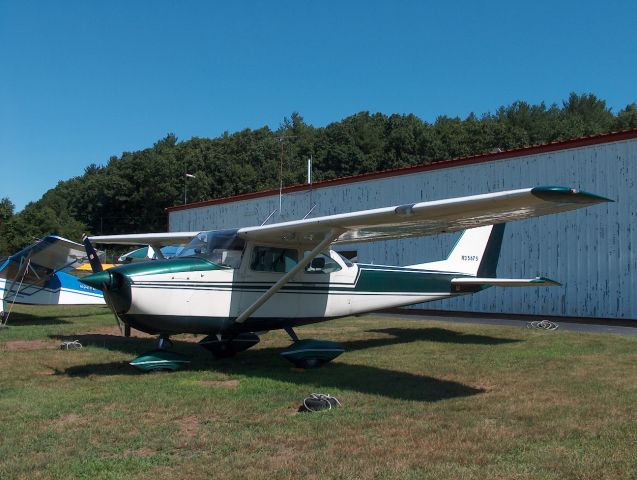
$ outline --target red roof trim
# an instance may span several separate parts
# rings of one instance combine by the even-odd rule
[[[489,153],[438,161],[430,164],[422,164],[361,174],[316,182],[311,185],[312,189],[316,189],[376,179],[403,175],[480,163],[534,154],[538,154],[608,143],[637,138],[637,128],[623,131],[607,133],[531,146],[518,148],[500,152]],[[279,194],[279,188],[267,190],[174,206],[164,209],[168,213],[176,211],[185,210],[270,196]],[[310,189],[309,184],[300,184],[282,188],[282,193],[291,193]]]

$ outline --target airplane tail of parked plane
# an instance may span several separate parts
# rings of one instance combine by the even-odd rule
[[[411,268],[450,272],[466,275],[482,277],[495,277],[497,264],[500,254],[505,224],[491,225],[465,230],[445,260],[408,266]]]
[[[489,286],[514,287],[521,286],[560,286],[559,282],[544,277],[526,278],[496,278],[496,271],[501,249],[505,223],[465,230],[445,260],[409,266],[417,269],[439,271],[461,275],[461,277],[454,278],[450,281],[458,291],[468,288],[485,288]]]

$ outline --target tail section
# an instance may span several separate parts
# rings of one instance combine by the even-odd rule
[[[446,260],[413,265],[409,268],[450,272],[466,275],[481,277],[495,277],[497,265],[500,254],[505,223],[496,225],[491,225],[465,230],[451,251]]]

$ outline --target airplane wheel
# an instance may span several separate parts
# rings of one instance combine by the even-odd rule
[[[202,347],[210,351],[216,359],[228,358],[255,345],[259,342],[259,337],[253,333],[242,333],[233,337],[223,337],[219,338],[215,335],[210,335],[199,342]]]
[[[330,360],[323,359],[316,357],[307,358],[294,362],[294,363],[298,368],[307,369],[319,368]]]
[[[336,342],[309,339],[297,341],[281,352],[281,356],[295,365],[296,367],[306,369],[319,368],[337,357],[344,352],[344,347],[340,344]]]
[[[212,352],[213,356],[217,359],[221,359],[228,358],[235,356],[237,352],[227,343],[222,343],[216,346],[218,347]]]
[[[155,367],[157,368],[152,368],[148,370],[147,369],[147,373],[155,374],[174,371],[174,369],[162,367]]]

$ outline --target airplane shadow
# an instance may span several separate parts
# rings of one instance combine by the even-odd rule
[[[300,370],[292,368],[279,355],[281,348],[267,348],[243,352],[232,358],[220,360],[215,360],[212,355],[193,342],[175,341],[174,351],[187,355],[192,362],[188,370],[218,372],[228,375],[240,375],[255,378],[267,378],[283,382],[307,385],[309,390],[322,391],[330,388],[341,389],[382,396],[395,399],[432,402],[450,398],[470,396],[483,393],[484,389],[452,381],[439,379],[428,376],[370,366],[344,363],[337,361],[318,369],[310,370]],[[133,357],[156,347],[156,340],[151,338],[126,338],[113,335],[92,334],[88,335],[60,336],[53,337],[60,340],[78,340],[85,346],[93,345],[129,353]],[[73,366],[55,373],[73,377],[88,377],[94,375],[145,375],[131,368],[126,362],[107,362]],[[365,341],[344,342],[344,346],[352,350],[380,346],[377,341]],[[395,329],[387,330],[397,330],[395,338],[379,339],[384,341],[384,345],[401,342],[409,330]]]
[[[10,326],[23,326],[46,325],[52,325],[69,324],[73,322],[60,319],[54,315],[49,317],[40,315],[34,315],[18,312],[11,312],[7,325]]]
[[[503,344],[516,343],[521,341],[517,339],[501,338],[483,335],[467,334],[446,329],[440,328],[426,328],[422,329],[394,328],[391,327],[387,328],[366,330],[366,332],[383,334],[391,336],[381,338],[340,342],[345,346],[346,350],[355,350],[389,345],[394,344],[403,344],[420,341],[461,344],[488,345],[498,345]]]

